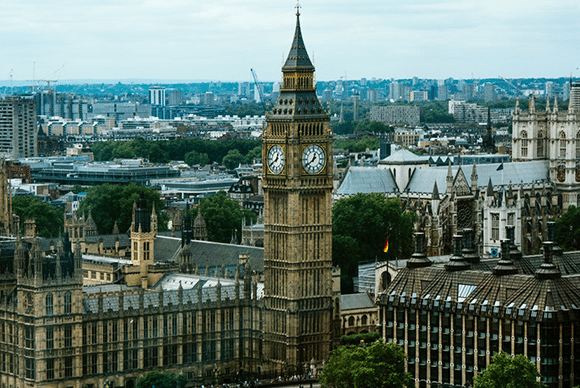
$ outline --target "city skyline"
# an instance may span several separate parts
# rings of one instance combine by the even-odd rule
[[[77,3],[67,0],[48,2],[26,0],[6,4],[0,17],[1,45],[0,80],[13,80],[15,85],[35,79],[71,80],[78,79],[152,79],[177,80],[251,81],[250,67],[255,69],[261,81],[276,81],[280,80],[279,68],[287,56],[288,34],[294,29],[293,20],[287,16],[294,11],[295,0],[276,2],[222,0],[215,2],[187,2],[178,0],[168,3],[156,1],[130,0],[120,3],[107,0],[96,4]],[[356,3],[342,0],[309,2],[302,0],[301,25],[308,37],[305,43],[318,69],[318,80],[373,78],[494,78],[500,75],[509,78],[578,76],[580,57],[576,49],[578,29],[573,16],[580,10],[580,4],[562,0],[557,8],[543,1],[478,2],[472,1],[415,1],[409,4],[390,1],[363,0]]]

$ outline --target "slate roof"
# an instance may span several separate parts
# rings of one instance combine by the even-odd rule
[[[398,192],[396,182],[395,182],[389,169],[381,169],[374,167],[350,167],[346,175],[339,188],[337,189],[336,194],[340,196],[345,196],[354,195],[360,193],[377,193]]]
[[[495,276],[492,269],[498,264],[498,259],[484,260],[472,266],[470,270],[452,272],[446,271],[443,264],[434,264],[428,267],[414,269],[404,268],[400,270],[385,292],[380,295],[380,304],[409,306],[450,311],[463,310],[471,314],[509,316],[515,319],[580,319],[580,273],[575,271],[578,267],[580,252],[569,252],[555,255],[553,261],[558,268],[565,268],[560,278],[550,279],[539,279],[534,275],[544,260],[541,255],[527,256],[514,262],[520,273],[513,275]]]
[[[503,185],[507,186],[511,182],[514,186],[521,183],[528,184],[549,178],[549,163],[546,161],[533,161],[529,162],[503,163],[503,170],[497,171],[501,164],[497,163],[493,164],[485,164],[477,165],[476,169],[478,177],[477,187],[483,187],[487,186],[490,177],[494,186]],[[440,167],[433,167],[422,169],[417,169],[413,175],[407,187],[411,193],[432,193],[435,181],[441,193],[446,193],[446,180],[448,169],[447,165]],[[473,169],[473,165],[451,166],[453,177],[455,177],[459,168],[461,168],[468,182],[471,182],[470,178]]]
[[[192,240],[189,245],[193,261],[200,270],[207,266],[212,267],[219,267],[224,266],[228,267],[228,271],[233,274],[238,263],[240,254],[248,254],[251,268],[259,273],[263,273],[264,263],[264,252],[263,248],[250,246],[228,244],[196,240]],[[181,248],[181,239],[177,237],[160,236],[158,235],[155,241],[154,249],[155,253],[155,261],[160,262],[179,262],[179,256],[178,255]]]
[[[102,239],[104,249],[114,248],[118,238],[120,248],[125,248],[130,247],[130,240],[129,236],[125,233],[120,233],[118,234],[106,234],[86,236],[84,240],[88,243],[99,244]]]
[[[371,297],[366,293],[358,293],[354,294],[345,294],[341,295],[341,310],[344,311],[362,309],[372,308],[376,307]]]

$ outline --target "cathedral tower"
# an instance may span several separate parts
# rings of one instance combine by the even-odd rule
[[[317,98],[314,77],[314,66],[310,60],[302,38],[298,11],[294,39],[286,62],[282,68],[283,80],[279,96],[267,118],[267,125],[263,135],[263,159],[264,163],[263,184],[265,200],[265,212],[264,229],[265,234],[264,269],[265,304],[264,351],[266,359],[272,361],[278,370],[290,373],[300,372],[305,363],[328,361],[331,341],[332,295],[332,242],[331,195],[333,186],[332,135],[329,125],[329,117]]]

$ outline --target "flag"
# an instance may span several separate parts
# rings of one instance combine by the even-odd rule
[[[503,161],[498,167],[496,170],[496,171],[500,171],[503,170],[504,166]]]
[[[384,253],[387,253],[389,248],[389,242],[387,238],[385,246],[383,250]]]

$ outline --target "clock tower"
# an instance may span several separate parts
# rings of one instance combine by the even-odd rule
[[[272,109],[267,116],[267,125],[263,135],[263,185],[265,200],[264,298],[265,302],[264,331],[264,357],[274,363],[275,370],[288,373],[301,373],[305,364],[328,360],[331,343],[331,322],[333,318],[332,285],[332,240],[331,197],[333,186],[333,138],[329,125],[329,116],[317,98],[314,76],[314,67],[308,55],[302,37],[298,11],[295,34],[288,57],[282,68],[283,78],[279,96]]]

